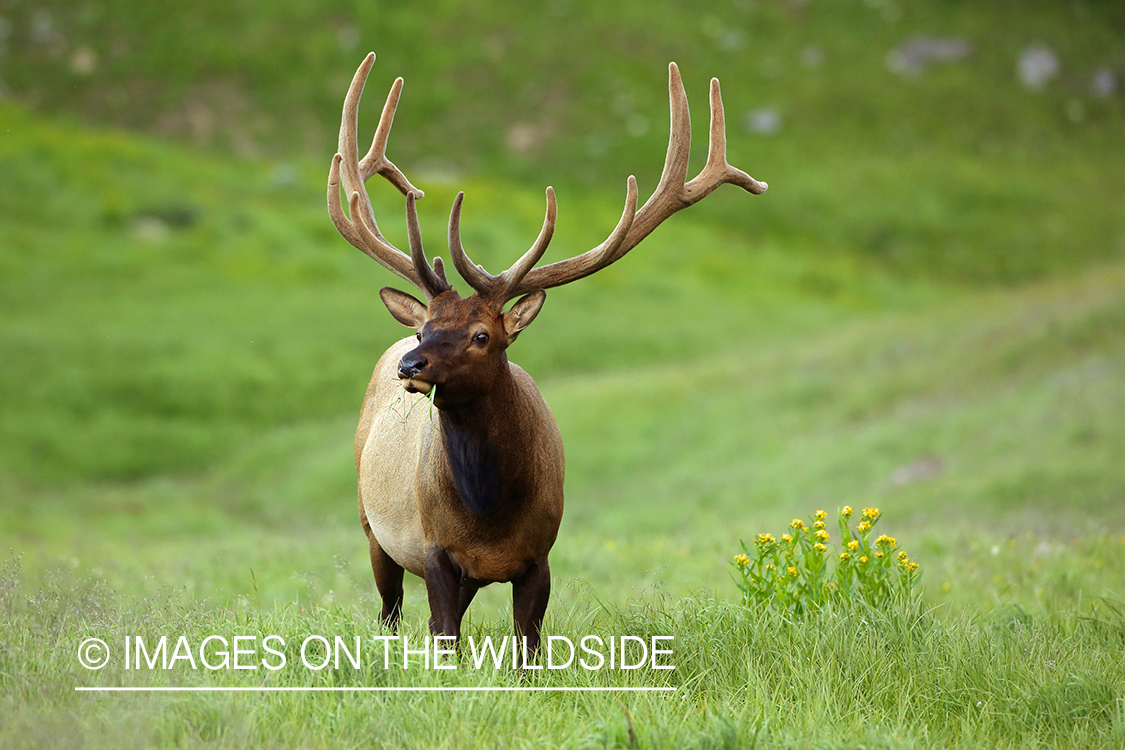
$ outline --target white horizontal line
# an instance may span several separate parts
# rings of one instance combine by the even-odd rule
[[[317,687],[282,686],[236,687],[211,686],[193,687],[158,686],[154,687],[111,686],[77,686],[74,691],[81,692],[677,692],[677,687],[568,687],[546,686],[542,687],[490,686],[435,687],[431,686],[407,687],[373,686]]]

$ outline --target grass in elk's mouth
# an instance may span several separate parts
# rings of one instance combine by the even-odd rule
[[[392,400],[386,408],[390,411],[399,411],[398,407],[404,404],[408,394],[413,395],[421,395],[422,398],[415,399],[410,406],[401,412],[401,420],[404,424],[409,418],[415,408],[424,401],[429,401],[429,415],[432,422],[434,415],[434,402],[436,398],[437,384],[432,384],[429,390],[425,392],[417,391],[410,392],[404,388],[399,391],[398,397]]]

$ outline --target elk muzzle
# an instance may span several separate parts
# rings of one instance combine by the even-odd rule
[[[417,393],[428,394],[433,385],[431,382],[417,378],[428,367],[429,363],[426,357],[416,349],[409,352],[402,357],[399,364],[398,375],[404,382],[405,390],[411,393]]]

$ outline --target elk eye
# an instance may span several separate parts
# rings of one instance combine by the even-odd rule
[[[421,342],[422,338],[422,333],[423,332],[420,331],[416,332],[416,337],[417,341]]]
[[[487,344],[489,340],[489,336],[487,332],[482,332],[475,335],[473,341],[482,346]]]

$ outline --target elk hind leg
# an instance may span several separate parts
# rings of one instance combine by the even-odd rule
[[[474,598],[480,587],[475,585],[462,583],[459,594],[458,609],[458,622],[462,620],[469,606]]]
[[[371,530],[362,502],[359,509],[361,524],[368,538],[370,559],[375,582],[382,600],[381,622],[387,629],[396,630],[401,616],[403,600],[403,587],[404,569],[397,563],[382,549]]]

